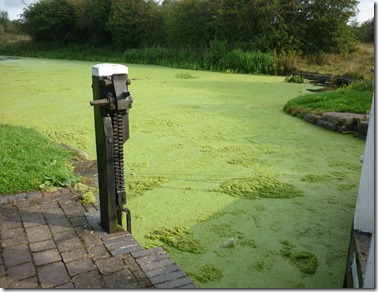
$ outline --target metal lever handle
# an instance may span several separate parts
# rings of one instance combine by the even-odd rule
[[[93,106],[102,106],[109,105],[109,100],[105,98],[106,99],[101,99],[90,101],[90,105]]]

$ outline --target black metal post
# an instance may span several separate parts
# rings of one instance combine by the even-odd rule
[[[126,203],[126,194],[124,183],[123,144],[129,137],[129,122],[128,115],[132,102],[132,98],[128,90],[128,86],[130,82],[128,78],[128,69],[126,66],[114,64],[99,64],[92,67],[92,78],[93,100],[90,104],[94,107],[94,113],[97,159],[101,224],[104,229],[110,233],[116,232],[124,230],[122,222],[122,212],[126,212],[127,229],[131,234],[131,215],[129,210],[123,207]]]

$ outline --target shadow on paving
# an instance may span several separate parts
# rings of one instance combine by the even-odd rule
[[[76,194],[70,189],[62,189],[52,193],[46,194],[38,193],[26,199],[18,199],[12,203],[0,204],[0,287],[5,288],[154,288],[196,288],[188,277],[177,265],[160,247],[145,251],[127,231],[110,234],[103,231],[99,224],[99,213],[96,205],[84,206],[75,198]],[[88,220],[85,214],[96,214]]]

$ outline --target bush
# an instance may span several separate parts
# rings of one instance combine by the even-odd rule
[[[304,78],[300,75],[289,75],[285,77],[285,81],[291,83],[304,83]]]

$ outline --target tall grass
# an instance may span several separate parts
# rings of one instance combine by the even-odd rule
[[[161,47],[130,49],[122,51],[104,47],[100,48],[87,45],[79,45],[59,46],[58,44],[42,43],[38,44],[31,42],[22,42],[0,46],[0,54],[4,55],[62,59],[107,62],[119,62],[140,64],[159,65],[168,67],[197,70],[204,70],[241,73],[250,74],[281,74],[275,68],[273,53],[265,53],[258,51],[244,51],[240,49],[229,50],[222,42],[215,42],[208,48],[204,50],[195,51],[183,48],[165,48]]]

